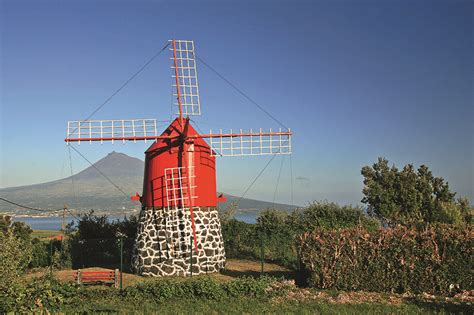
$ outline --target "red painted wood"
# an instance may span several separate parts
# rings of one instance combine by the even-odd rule
[[[193,201],[193,205],[199,207],[217,207],[216,184],[215,159],[209,146],[198,134],[191,124],[187,121],[187,128],[185,128],[187,142],[183,144],[183,139],[180,137],[182,128],[178,117],[171,124],[161,135],[166,136],[173,139],[161,139],[155,142],[145,153],[145,166],[142,203],[144,207],[161,209],[167,206],[164,169],[184,166],[185,161],[182,156],[183,152],[189,151],[189,158],[194,166],[194,183],[197,187],[194,190],[194,196],[198,196]]]
[[[81,271],[81,281],[115,281],[115,271]],[[78,272],[75,272],[73,276],[76,281],[78,277]],[[120,275],[120,272],[117,274]]]
[[[177,94],[177,98],[179,106],[179,118],[182,123],[182,102],[180,92],[180,88],[179,71],[177,61],[176,46],[176,42],[174,38],[172,41],[173,51],[173,55],[175,74],[175,78]]]
[[[114,137],[97,137],[65,138],[64,141],[67,142],[92,141],[131,141],[156,140],[160,140],[177,139],[177,137],[173,137],[165,136],[159,135],[161,136],[134,136],[122,137],[118,136]],[[260,136],[273,136],[284,135],[282,136],[292,135],[292,132],[288,131],[279,131],[277,132],[262,132],[242,133],[206,134],[201,135],[197,134],[189,137],[192,139],[201,138],[210,138],[233,137],[237,137]]]
[[[167,139],[170,137],[152,136],[133,136],[123,137],[117,136],[115,137],[93,137],[69,138],[65,138],[64,141],[67,142],[89,141],[113,141],[111,140],[118,141],[133,141],[150,140]]]

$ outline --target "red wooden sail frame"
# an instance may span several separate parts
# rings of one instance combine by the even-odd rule
[[[176,139],[180,136],[140,136],[134,137],[101,137],[93,138],[89,137],[71,138],[65,138],[64,141],[67,142],[94,141],[132,141],[148,140],[171,139]],[[186,139],[209,138],[231,137],[235,137],[264,136],[274,136],[276,135],[289,136],[293,135],[291,131],[276,131],[274,132],[252,132],[234,133],[212,134],[194,135],[190,136],[186,136]]]
[[[183,141],[182,153],[183,165],[188,168],[187,177],[188,175],[188,201],[190,212],[193,236],[194,246],[196,253],[198,253],[198,248],[196,232],[195,221],[193,206],[193,199],[191,193],[191,183],[190,170],[189,166],[187,145],[186,140],[188,139],[184,138]],[[175,73],[175,77],[177,93],[177,98],[179,106],[179,118],[181,126],[181,134],[186,137],[185,133],[185,126],[183,122],[182,111],[182,103],[180,91],[180,86],[178,64],[177,60],[176,47],[176,41],[174,38],[172,41],[173,50],[173,54]],[[189,123],[189,121],[186,122]]]

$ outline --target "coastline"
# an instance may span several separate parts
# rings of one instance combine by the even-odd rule
[[[6,212],[0,211],[0,216],[8,216],[12,218],[33,218],[31,219],[38,218],[61,218],[63,215],[63,210],[49,212],[42,214],[18,213],[10,212]],[[138,214],[140,210],[133,209],[127,210],[113,211],[115,212],[108,211],[94,210],[94,214],[99,216],[104,215],[110,216],[123,215],[131,215]],[[88,213],[91,210],[81,210],[69,209],[70,213],[66,213],[65,217],[72,217],[71,213],[75,215],[80,215]]]

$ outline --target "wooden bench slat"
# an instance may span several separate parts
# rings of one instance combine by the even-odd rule
[[[92,274],[107,273],[112,273],[113,275],[114,271],[81,271],[82,274]]]
[[[121,274],[119,270],[116,269],[112,271],[111,270],[89,271],[77,270],[73,275],[74,279],[76,280],[78,284],[89,282],[113,282],[115,289],[118,285],[118,279]]]
[[[81,278],[94,277],[109,278],[114,278],[114,275],[81,275]],[[78,278],[76,275],[74,278]]]

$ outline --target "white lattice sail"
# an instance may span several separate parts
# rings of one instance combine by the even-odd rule
[[[124,142],[128,140],[143,140],[146,142],[147,138],[158,136],[157,125],[156,119],[131,119],[129,120],[97,120],[75,121],[68,121],[66,142],[74,141],[79,143],[82,141],[99,141],[101,142],[109,140],[113,143],[116,139]]]
[[[237,156],[260,155],[285,154],[291,154],[291,131],[282,131],[281,129],[278,131],[272,131],[272,128],[267,131],[263,131],[262,129],[255,131],[251,129],[248,131],[239,130],[239,132],[234,133],[231,129],[229,133],[223,133],[222,129],[217,133],[212,133],[212,130],[207,136],[210,146],[213,151],[213,155],[220,156]]]
[[[180,97],[182,108],[182,115],[201,115],[199,92],[194,47],[194,42],[187,40],[174,40],[174,44],[170,45],[173,56],[171,59],[173,63],[172,67],[173,71],[172,77],[178,82],[172,85],[177,89],[173,96]],[[177,99],[174,103],[177,109],[176,114],[179,114],[179,103]],[[176,73],[177,75],[177,81],[176,79]]]
[[[176,210],[190,207],[189,202],[189,194],[192,199],[196,199],[198,197],[193,194],[194,190],[197,186],[193,185],[195,176],[194,171],[194,166],[189,167],[183,167],[167,168],[164,170],[165,176],[165,186],[167,202],[167,206],[168,210],[174,209]]]

